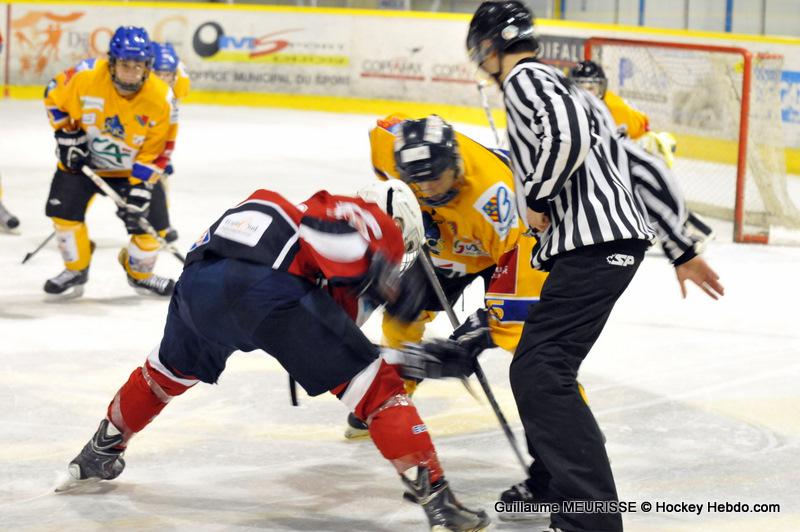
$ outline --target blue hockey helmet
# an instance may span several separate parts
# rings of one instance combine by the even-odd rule
[[[120,26],[115,32],[111,39],[109,46],[109,64],[112,80],[117,89],[126,92],[137,92],[142,86],[147,78],[153,59],[150,39],[145,28],[130,26]],[[127,82],[120,80],[116,74],[116,61],[133,61],[146,63],[146,70],[137,82]]]
[[[147,32],[144,28],[131,26],[120,26],[115,32],[111,39],[109,46],[109,58],[116,60],[126,60],[143,61],[148,63],[148,66],[152,61],[152,57],[151,42]]]
[[[178,67],[179,59],[177,54],[172,44],[168,42],[160,43],[154,41],[151,43],[151,47],[153,54],[153,70],[157,72],[176,72]]]

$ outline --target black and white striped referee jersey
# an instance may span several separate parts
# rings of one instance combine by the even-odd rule
[[[695,240],[689,233],[685,225],[688,215],[686,203],[674,173],[666,165],[662,159],[648,152],[625,134],[619,132],[618,127],[605,104],[586,91],[578,89],[578,91],[587,101],[585,106],[592,106],[612,134],[602,139],[607,143],[612,161],[619,170],[624,182],[629,186],[655,232],[665,254],[670,261],[677,265],[687,261],[695,256]]]
[[[548,270],[546,263],[557,254],[590,245],[625,239],[653,240],[655,236],[630,189],[611,160],[605,138],[613,134],[585,98],[571,91],[572,84],[558,71],[533,59],[523,59],[511,71],[503,82],[503,89],[513,173],[515,178],[518,208],[524,221],[526,208],[548,214],[552,223],[540,237],[532,258],[532,266]]]

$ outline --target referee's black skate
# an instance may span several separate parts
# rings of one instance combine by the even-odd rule
[[[94,435],[81,451],[70,463],[67,470],[67,478],[56,487],[55,491],[60,493],[103,480],[111,480],[119,476],[125,468],[123,441],[123,435],[107,419],[103,419]]]
[[[84,286],[88,281],[88,268],[81,270],[74,270],[66,269],[54,277],[47,280],[44,286],[44,290],[48,295],[57,296],[62,299],[76,298],[83,294]]]
[[[404,498],[421,505],[425,511],[432,532],[476,532],[484,530],[489,526],[490,520],[487,514],[482,510],[473,511],[460,504],[451,490],[448,483],[443,478],[432,485],[430,481],[429,470],[424,467],[418,467],[417,479],[413,482],[404,475],[401,476],[409,491],[404,494]]]
[[[534,486],[530,478],[524,481],[514,485],[501,493],[499,500],[503,505],[504,511],[498,513],[498,518],[502,521],[530,521],[549,520],[552,509],[552,505],[558,502],[556,499],[542,495]]]

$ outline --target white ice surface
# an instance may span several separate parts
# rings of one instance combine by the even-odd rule
[[[97,198],[88,217],[91,236],[99,245],[84,298],[66,303],[46,303],[41,285],[63,267],[52,243],[24,267],[19,261],[52,230],[43,210],[54,165],[52,136],[40,102],[0,101],[0,164],[5,192],[3,202],[23,221],[18,234],[0,234],[0,528],[11,530],[330,530],[388,531],[425,529],[422,511],[400,499],[401,487],[394,472],[369,442],[347,443],[341,438],[346,410],[333,397],[301,398],[301,408],[290,407],[286,376],[275,361],[260,353],[234,354],[217,386],[200,385],[173,401],[157,419],[130,443],[124,475],[90,494],[54,495],[56,477],[92,434],[114,393],[160,338],[168,302],[137,297],[127,285],[115,254],[127,239],[108,199]],[[779,503],[780,514],[636,513],[624,515],[627,531],[800,530],[800,321],[798,317],[800,249],[731,244],[729,226],[718,225],[720,235],[706,254],[729,291],[722,301],[713,302],[692,286],[688,300],[681,300],[672,269],[658,251],[651,253],[622,299],[582,369],[581,377],[604,433],[622,501]],[[184,249],[224,210],[260,187],[274,188],[296,201],[321,188],[347,193],[372,179],[366,132],[375,117],[236,108],[185,106],[175,158],[176,175],[171,180],[171,215]],[[500,492],[523,477],[489,408],[472,400],[456,382],[427,382],[414,398],[434,437],[448,477],[465,503],[490,509]],[[501,405],[521,440],[522,436],[507,378],[509,355],[496,350],[481,359]],[[180,265],[166,253],[159,260],[158,273],[178,276]],[[497,530],[541,530],[547,523],[505,525],[494,519]],[[487,129],[464,128],[480,140],[491,142]],[[430,333],[447,335],[447,322],[439,318]],[[469,291],[466,311],[479,304],[479,294]],[[380,332],[375,318],[366,325],[372,338]]]

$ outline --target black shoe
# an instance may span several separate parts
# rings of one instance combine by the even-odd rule
[[[83,289],[88,280],[88,268],[81,270],[72,270],[66,269],[56,276],[47,280],[44,286],[44,291],[49,294],[67,298],[78,297],[83,294]]]
[[[490,520],[487,514],[482,510],[471,510],[460,504],[451,490],[448,483],[442,478],[435,485],[430,484],[429,470],[424,467],[418,467],[417,480],[412,482],[404,475],[400,476],[410,491],[404,493],[405,498],[421,505],[425,512],[432,531],[473,532],[484,530],[489,526]]]
[[[68,479],[55,489],[59,492],[66,491],[90,482],[95,482],[101,480],[111,480],[119,476],[125,468],[123,441],[123,436],[107,419],[103,419],[94,435],[81,451],[70,463],[68,467]]]

